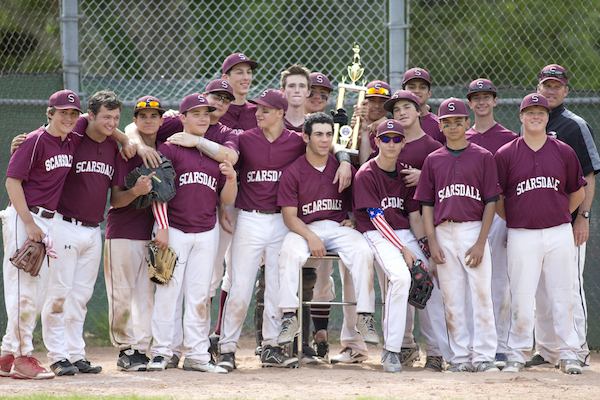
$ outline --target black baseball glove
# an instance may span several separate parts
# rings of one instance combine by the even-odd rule
[[[425,265],[422,264],[421,260],[417,260],[410,268],[411,276],[411,286],[409,291],[408,302],[415,307],[419,309],[424,309],[427,301],[430,297],[433,289],[433,284],[431,278]]]
[[[159,152],[162,161],[158,168],[148,168],[143,164],[130,172],[126,179],[125,185],[128,190],[134,187],[139,177],[143,175],[146,176],[155,171],[155,175],[152,178],[152,189],[148,194],[139,196],[130,203],[138,209],[145,208],[152,204],[153,200],[161,203],[165,203],[174,197],[176,193],[175,184],[175,172],[172,163]]]

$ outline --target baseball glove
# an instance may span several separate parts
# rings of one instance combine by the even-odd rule
[[[155,241],[152,241],[148,246],[148,251],[149,255],[146,261],[147,261],[149,269],[149,276],[151,281],[161,285],[167,284],[171,279],[173,275],[174,269],[178,261],[178,256],[171,246],[164,250],[159,249]]]
[[[151,205],[153,200],[161,203],[165,203],[173,198],[176,194],[175,183],[175,178],[176,174],[172,163],[159,152],[162,161],[158,168],[147,168],[143,164],[131,171],[126,178],[125,185],[128,190],[134,187],[139,177],[143,175],[147,176],[152,172],[156,172],[152,179],[152,189],[148,194],[139,196],[130,203],[138,209],[142,209]]]
[[[410,268],[411,276],[411,286],[409,291],[408,302],[415,307],[419,309],[424,309],[427,301],[430,297],[433,289],[433,284],[431,278],[425,265],[422,264],[421,260],[417,260]]]
[[[10,260],[16,267],[25,271],[34,276],[38,276],[42,266],[44,258],[46,255],[46,249],[44,244],[27,239],[23,246],[16,251],[10,258]]]

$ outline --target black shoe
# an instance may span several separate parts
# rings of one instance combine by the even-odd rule
[[[546,364],[551,364],[543,358],[539,353],[535,353],[530,359],[526,361],[525,366],[526,367],[538,366]]]
[[[210,345],[209,348],[209,352],[211,355],[211,359],[214,361],[218,359],[219,353],[218,346],[219,338],[220,337],[213,334],[213,335],[209,336]]]
[[[80,370],[69,361],[65,359],[57,362],[49,366],[56,376],[68,376],[77,374]]]
[[[117,363],[118,369],[124,371],[146,371],[146,368],[149,361],[144,362],[141,356],[147,358],[144,353],[143,355],[136,350],[130,349],[121,350],[119,356]]]
[[[99,373],[103,370],[101,366],[93,366],[89,361],[85,359],[81,359],[81,360],[75,362],[73,365],[78,368],[79,372],[84,373],[89,373],[94,374]]]
[[[222,354],[219,355],[217,361],[218,359],[217,365],[225,369],[229,372],[230,372],[235,369],[237,369],[235,359],[235,353],[231,352],[230,353],[226,353]]]
[[[272,367],[293,368],[297,366],[298,362],[298,357],[289,357],[285,355],[280,347],[275,347],[268,345],[262,349],[261,358],[260,363],[261,367],[266,367],[270,366]]]

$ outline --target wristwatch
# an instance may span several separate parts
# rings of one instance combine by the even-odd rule
[[[590,211],[580,211],[579,210],[578,215],[581,215],[582,217],[587,219],[590,218]]]

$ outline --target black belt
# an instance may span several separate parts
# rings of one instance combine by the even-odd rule
[[[243,209],[243,211],[255,213],[272,215],[273,214],[281,213],[281,210],[251,210]]]
[[[32,206],[34,207],[29,207],[29,210],[33,213],[42,217],[42,218],[51,219],[55,216],[55,212],[50,212],[46,210],[36,206]]]
[[[99,223],[88,223],[77,220],[73,218],[68,218],[70,217],[63,216],[63,220],[80,226],[89,227],[98,227],[99,225]]]

